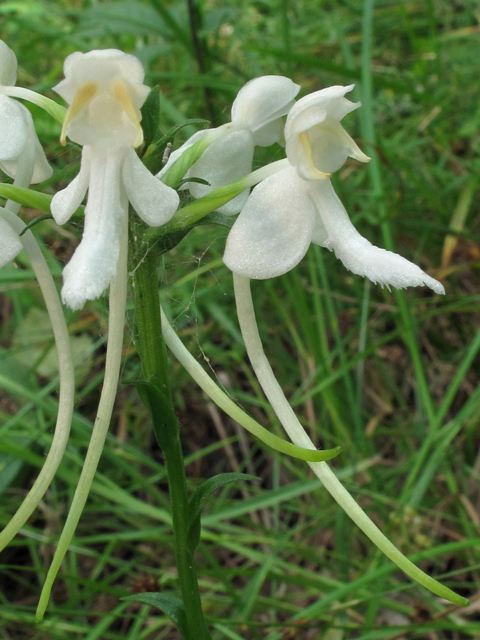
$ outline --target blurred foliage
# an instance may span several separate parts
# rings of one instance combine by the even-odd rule
[[[227,121],[235,93],[251,77],[284,73],[302,85],[302,95],[333,84],[356,84],[353,96],[365,104],[344,123],[373,161],[367,168],[350,161],[335,176],[336,188],[360,233],[384,247],[392,237],[395,249],[444,282],[448,295],[441,299],[422,289],[393,294],[353,276],[328,252],[313,247],[296,271],[253,287],[260,327],[272,365],[305,426],[320,446],[342,445],[345,452],[333,465],[369,513],[406,553],[416,553],[421,566],[466,596],[475,595],[479,582],[479,368],[480,234],[478,208],[480,117],[478,78],[480,12],[477,0],[379,0],[374,7],[372,40],[366,28],[370,2],[314,0],[198,1],[192,17],[186,1],[139,0],[89,1],[6,0],[0,4],[0,35],[19,58],[18,83],[56,97],[50,88],[59,81],[64,57],[75,50],[114,47],[136,54],[145,65],[147,84],[161,86],[162,133],[189,118],[209,118],[215,126]],[[433,637],[443,640],[479,637],[480,625],[475,609],[452,612],[434,596],[411,584],[372,548],[300,463],[267,453],[206,401],[176,363],[171,368],[192,490],[213,473],[241,471],[262,477],[262,488],[223,489],[202,521],[203,531],[198,553],[205,610],[215,638],[321,639]],[[163,461],[134,388],[121,386],[110,437],[92,493],[44,623],[34,626],[36,599],[74,491],[101,388],[107,315],[105,299],[67,316],[72,336],[88,335],[91,346],[78,355],[91,359],[90,376],[80,383],[71,443],[57,478],[21,535],[2,554],[0,630],[4,638],[177,638],[167,618],[146,606],[118,601],[127,593],[176,589]],[[199,227],[166,256],[159,275],[163,300],[182,337],[205,366],[252,415],[280,435],[279,426],[249,370],[236,321],[230,274],[221,262],[226,230]],[[44,309],[28,264],[21,256],[0,272],[3,370],[0,374],[0,522],[7,522],[32,482],[48,448],[57,404],[56,393],[39,369],[46,343],[40,335],[34,356],[11,359],[22,347],[16,336],[32,309]],[[44,189],[51,192],[70,181],[78,169],[79,148],[58,146],[59,125],[33,107],[37,130],[57,171]],[[59,284],[61,269],[77,244],[82,226],[42,222],[36,228]],[[133,379],[138,369],[134,342],[126,340],[124,379]],[[255,166],[284,156],[279,146],[257,151]],[[177,145],[196,130],[190,125],[178,137]],[[25,220],[36,213],[25,208]]]

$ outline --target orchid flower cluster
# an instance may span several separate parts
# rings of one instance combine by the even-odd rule
[[[42,593],[38,614],[40,620],[47,606],[51,586],[75,531],[96,470],[110,422],[119,378],[127,286],[127,241],[130,203],[144,227],[155,227],[159,236],[182,228],[192,206],[198,220],[215,210],[226,216],[239,214],[229,233],[223,260],[233,274],[238,316],[248,355],[263,389],[293,445],[263,429],[226,396],[187,351],[162,313],[163,340],[205,392],[225,411],[274,449],[307,461],[333,497],[373,542],[409,575],[438,594],[460,604],[464,600],[416,568],[386,538],[351,497],[325,462],[339,453],[339,449],[317,451],[284,396],[264,354],[255,319],[249,281],[276,277],[289,271],[301,261],[312,242],[333,252],[348,270],[383,286],[400,288],[425,285],[441,295],[444,286],[403,257],[372,245],[355,230],[329,179],[350,158],[366,164],[369,160],[342,126],[342,119],[361,105],[344,97],[354,86],[331,86],[296,100],[301,87],[283,76],[265,76],[251,80],[240,90],[232,106],[231,123],[198,132],[173,153],[155,176],[141,159],[148,156],[155,142],[144,145],[141,108],[153,93],[144,83],[144,71],[138,59],[115,49],[69,54],[64,65],[65,78],[53,89],[68,105],[63,121],[60,143],[70,140],[82,146],[80,171],[73,181],[51,198],[50,211],[58,225],[65,224],[81,205],[88,190],[82,240],[63,272],[62,303],[74,310],[82,309],[86,302],[101,297],[110,286],[110,320],[105,379],[94,429],[77,490]],[[27,188],[53,175],[37,137],[29,110],[11,96],[33,100],[54,114],[56,108],[37,95],[16,87],[16,57],[6,44],[0,41],[0,168],[15,181],[18,203]],[[0,537],[0,548],[4,547],[25,523],[49,486],[65,449],[73,409],[73,368],[64,319],[53,281],[39,267],[38,276],[55,331],[60,360],[64,361],[61,384],[67,388],[50,454],[34,488]],[[33,263],[36,258],[33,234],[20,235],[24,225],[17,216],[19,205],[12,201],[0,213],[0,267],[15,258],[23,246]],[[145,364],[145,392],[154,423],[166,405],[165,390]],[[286,158],[251,173],[255,147],[276,144],[285,145]],[[181,176],[180,195],[187,191],[194,200],[180,209],[180,197],[170,179],[174,170]],[[177,557],[181,587],[185,599],[193,578]],[[165,445],[165,456],[172,455],[175,438],[156,434]],[[158,303],[158,286],[152,281],[153,297]],[[174,520],[174,529],[182,530],[181,520]]]

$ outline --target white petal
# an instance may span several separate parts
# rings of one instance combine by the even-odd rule
[[[75,52],[66,57],[64,64],[64,71],[65,79],[53,88],[67,103],[71,104],[79,88],[87,82],[95,81],[100,85],[110,85],[115,78],[120,78],[133,85],[142,85],[144,78],[144,71],[141,62],[134,56],[115,49],[107,49],[105,50],[93,50],[87,53]],[[142,97],[144,101],[146,96],[143,92]]]
[[[297,101],[290,111],[287,118],[285,135],[287,139],[292,134],[297,127],[296,122],[303,112],[307,110],[312,112],[324,110],[332,117],[339,121],[349,113],[361,106],[360,102],[354,103],[343,97],[345,94],[353,89],[355,85],[347,86],[334,86],[309,94]],[[300,132],[297,129],[296,133]]]
[[[123,158],[116,150],[102,151],[98,149],[91,149],[90,162],[89,196],[85,212],[85,224],[82,240],[63,273],[64,283],[62,290],[62,301],[73,310],[81,309],[86,301],[98,298],[107,288],[115,276],[117,267],[122,229],[126,221],[126,213],[122,207],[120,199],[120,169]]]
[[[329,249],[334,251],[337,258],[341,260],[345,267],[354,273],[368,278],[373,282],[387,287],[391,285],[399,289],[411,286],[419,286],[426,285],[438,294],[445,293],[443,285],[423,272],[420,268],[397,254],[374,246],[359,234],[353,226],[344,207],[336,194],[330,181],[325,180],[314,182],[309,182],[309,192],[329,237],[321,244]]]
[[[53,171],[46,158],[35,131],[32,117],[29,111],[25,106],[18,102],[12,101],[17,108],[23,120],[23,125],[21,131],[25,132],[25,143],[22,147],[20,153],[11,159],[0,161],[0,168],[9,176],[15,178],[19,169],[19,165],[24,158],[23,154],[27,154],[28,145],[33,145],[35,149],[35,158],[32,176],[30,182],[32,184],[40,182],[47,179],[52,175]],[[25,162],[22,167],[26,168]]]
[[[35,162],[32,177],[30,181],[31,184],[36,184],[45,180],[52,176],[53,170],[48,162],[35,130],[32,116],[29,110],[22,104],[18,103],[20,109],[27,127],[29,143],[34,145],[35,149]]]
[[[331,173],[335,171],[343,165],[347,157],[351,157],[362,162],[369,162],[370,158],[361,151],[355,142],[338,121],[327,115],[325,121],[322,125],[312,128],[308,133],[312,150],[312,156],[314,164],[320,171]]]
[[[4,95],[0,95],[0,161],[10,161],[16,159],[20,154],[24,148],[28,138],[28,129],[23,116],[19,103],[12,99]],[[15,176],[10,173],[6,172],[11,177]]]
[[[260,146],[269,146],[276,143],[284,145],[284,125],[283,118],[279,118],[262,127],[253,133],[254,144]]]
[[[348,156],[362,162],[369,162],[370,158],[363,153],[355,142],[339,122],[325,111],[314,106],[300,113],[286,133],[286,150],[287,156],[292,165],[296,166],[300,176],[308,180],[315,180],[320,178],[319,173],[330,174],[339,169],[345,162]]]
[[[188,183],[188,189],[196,199],[208,194],[211,190],[228,184],[243,177],[251,172],[254,149],[254,144],[251,134],[245,129],[233,130],[228,131],[208,147],[201,157],[190,169],[189,176],[201,178],[209,182],[210,186],[192,182]],[[239,212],[248,196],[247,190],[217,210],[228,216]]]
[[[155,227],[162,225],[169,221],[179,207],[179,197],[176,191],[166,185],[154,176],[150,172],[143,164],[132,148],[127,154],[122,169],[123,183],[130,202],[137,213],[148,225]]]
[[[61,225],[67,222],[83,201],[87,190],[89,186],[90,177],[89,148],[87,145],[83,150],[79,174],[76,177],[66,188],[58,192],[53,196],[50,207],[53,216],[57,224]]]
[[[341,124],[327,114],[323,123],[313,127],[299,136],[294,136],[288,139],[286,149],[288,159],[296,168],[302,178],[309,180],[315,180],[319,178],[318,172],[326,174],[330,174],[338,170],[345,162],[348,156],[362,162],[369,162],[370,158],[361,151],[355,142],[344,129]]]
[[[22,249],[22,244],[17,233],[12,228],[4,219],[0,217],[0,267],[2,267],[15,258]]]
[[[269,75],[256,78],[248,82],[239,92],[232,106],[232,123],[244,126],[254,133],[278,118],[287,114],[294,104],[294,100],[301,87],[294,83],[288,78],[281,76]],[[262,143],[255,140],[256,145]]]
[[[42,147],[35,132],[34,140],[35,148],[35,161],[34,170],[31,181],[31,184],[36,184],[44,181],[51,177],[53,173],[53,169],[49,164]]]
[[[307,183],[299,178],[294,168],[288,168],[273,175],[262,182],[254,189],[240,215],[230,231],[223,260],[227,266],[234,272],[252,279],[264,279],[278,276],[291,270],[304,256],[310,244],[315,222],[315,209],[307,191]]]
[[[114,49],[99,51],[91,51],[85,54],[77,52],[67,58],[64,65],[65,79],[53,89],[66,100],[70,106],[65,119],[61,139],[64,140],[66,135],[72,140],[82,145],[127,146],[137,147],[143,141],[143,134],[140,124],[141,116],[140,109],[149,92],[148,87],[142,85],[144,74],[143,68],[139,60],[133,56]]]
[[[15,54],[4,42],[0,40],[0,85],[8,86],[12,86],[16,84],[17,61]]]

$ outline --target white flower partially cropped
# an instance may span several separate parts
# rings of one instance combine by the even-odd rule
[[[269,75],[256,78],[248,82],[239,92],[232,106],[231,122],[216,129],[209,129],[197,132],[181,147],[170,155],[169,161],[158,175],[162,176],[182,153],[196,142],[208,135],[212,137],[212,143],[185,175],[185,178],[196,177],[207,181],[211,186],[193,182],[187,183],[180,188],[190,190],[191,195],[198,199],[213,190],[241,178],[251,172],[255,145],[270,146],[276,142],[283,143],[283,118],[291,109],[301,87],[284,76]],[[247,189],[218,210],[225,214],[230,215],[240,212],[249,194]]]
[[[151,89],[143,84],[144,71],[139,59],[115,49],[90,51],[85,54],[77,52],[67,56],[64,65],[65,79],[53,88],[69,105],[62,132],[61,140],[64,144],[66,136],[83,146],[81,165],[79,174],[66,189],[57,193],[52,200],[51,211],[57,223],[62,224],[69,219],[81,203],[88,189],[83,238],[63,273],[62,301],[74,310],[82,308],[86,300],[96,299],[105,291],[115,276],[119,254],[121,233],[127,217],[126,205],[122,203],[121,192],[124,188],[132,207],[149,226],[159,226],[166,223],[178,209],[179,199],[177,193],[165,185],[147,170],[133,149],[143,142],[140,109]]]
[[[38,183],[50,177],[52,172],[36,134],[31,114],[25,106],[10,97],[0,94],[0,169],[10,177],[14,178],[24,178],[22,186],[27,186],[31,183]],[[17,256],[22,246],[17,234],[5,220],[0,219],[0,268]],[[15,53],[0,39],[0,86],[12,86],[16,84],[17,64]]]
[[[395,253],[374,246],[357,232],[352,224],[329,179],[331,173],[341,167],[349,156],[364,163],[369,161],[340,123],[343,117],[358,107],[361,103],[352,103],[344,97],[354,86],[335,86],[311,94],[298,101],[288,114],[285,131],[287,157],[291,166],[267,178],[254,189],[228,236],[224,258],[224,262],[233,272],[251,279],[266,279],[286,273],[300,262],[312,242],[333,251],[347,269],[383,286],[401,288],[426,285],[439,294],[444,293],[443,285],[423,272],[420,268]]]

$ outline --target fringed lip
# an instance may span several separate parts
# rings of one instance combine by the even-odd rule
[[[58,225],[67,222],[82,202],[88,189],[88,198],[85,210],[85,221],[83,237],[73,256],[63,272],[64,284],[62,291],[62,301],[73,310],[81,309],[87,300],[93,300],[101,296],[115,277],[118,259],[120,238],[127,214],[122,204],[120,195],[123,187],[132,205],[142,219],[150,226],[159,226],[168,222],[178,208],[179,200],[178,194],[150,173],[142,163],[133,149],[126,147],[104,147],[86,145],[83,150],[80,171],[70,185],[55,195],[51,204],[51,211]]]

